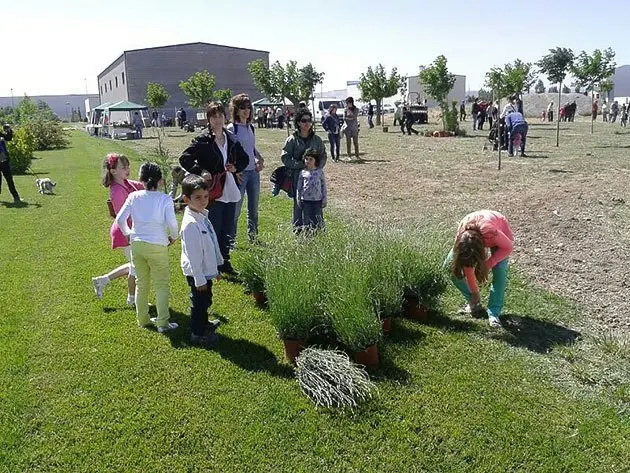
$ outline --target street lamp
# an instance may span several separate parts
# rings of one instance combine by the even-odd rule
[[[13,110],[14,107],[14,103],[13,92],[13,88],[10,89],[11,93],[11,104],[12,104],[11,106]]]
[[[66,114],[66,120],[69,122],[68,107],[70,104],[70,102],[66,102],[65,104]]]

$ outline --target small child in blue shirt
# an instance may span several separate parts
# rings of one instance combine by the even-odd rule
[[[303,228],[311,230],[324,229],[323,209],[327,204],[327,186],[325,176],[323,170],[319,168],[320,160],[319,153],[316,149],[310,148],[305,151],[303,156],[305,167],[300,173],[296,191],[296,201],[302,213]]]

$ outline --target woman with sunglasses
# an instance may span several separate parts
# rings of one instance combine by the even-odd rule
[[[300,108],[295,112],[294,119],[294,123],[296,131],[286,139],[281,156],[281,160],[291,175],[293,186],[293,192],[292,193],[294,201],[292,222],[295,229],[299,229],[303,226],[302,215],[302,211],[297,202],[295,196],[300,171],[305,168],[304,158],[304,154],[307,149],[313,149],[317,151],[319,155],[319,167],[324,168],[327,158],[326,151],[322,139],[314,133],[313,126],[313,120],[311,112],[305,108]]]
[[[253,125],[251,124],[252,112],[251,99],[245,94],[238,94],[230,100],[230,112],[232,123],[227,126],[227,130],[234,134],[249,157],[249,162],[246,168],[240,175],[240,182],[239,187],[241,199],[236,205],[233,241],[235,241],[238,220],[240,216],[245,194],[247,198],[247,228],[248,238],[250,242],[256,241],[258,233],[258,211],[260,188],[260,172],[263,168],[264,160],[255,145],[255,134]]]

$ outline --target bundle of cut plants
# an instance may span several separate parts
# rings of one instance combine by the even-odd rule
[[[296,376],[302,391],[318,406],[324,406],[330,408],[354,408],[360,403],[372,399],[376,386],[370,380],[368,375],[362,367],[353,363],[344,352],[310,347],[302,351],[297,359]]]

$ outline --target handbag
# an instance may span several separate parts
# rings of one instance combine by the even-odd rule
[[[211,175],[211,179],[208,185],[209,197],[209,201],[214,201],[218,199],[222,196],[224,188],[225,182],[223,178],[228,171],[224,171],[219,173],[213,174]]]

